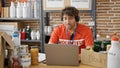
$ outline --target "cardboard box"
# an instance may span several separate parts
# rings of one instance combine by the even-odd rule
[[[0,68],[4,68],[4,61],[5,55],[4,57],[5,51],[5,42],[7,42],[11,50],[13,50],[15,45],[14,44],[12,41],[11,37],[6,33],[4,32],[0,32]]]
[[[102,68],[107,68],[107,54],[103,53],[99,53],[97,52],[91,51],[84,49],[82,49],[81,52],[81,63],[88,65],[94,66]]]
[[[21,28],[21,24],[18,22],[0,22],[0,31],[6,32],[8,35],[12,35],[15,28],[18,30]]]
[[[9,14],[10,10],[9,12],[9,7],[2,7],[2,12],[1,17],[4,18],[9,18],[10,12]]]

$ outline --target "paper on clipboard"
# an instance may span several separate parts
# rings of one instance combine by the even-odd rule
[[[71,6],[73,6],[77,8],[90,8],[89,0],[71,0]]]
[[[64,0],[46,0],[46,7],[49,8],[53,8],[64,7]]]

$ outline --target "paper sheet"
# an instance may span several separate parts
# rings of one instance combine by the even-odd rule
[[[45,60],[46,59],[46,55],[43,53],[39,53],[38,61],[41,62]]]

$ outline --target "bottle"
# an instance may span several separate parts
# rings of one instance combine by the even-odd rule
[[[20,35],[19,31],[15,28],[13,32],[12,41],[14,42],[15,46],[19,46],[20,44]]]
[[[24,28],[21,33],[21,39],[23,40],[27,39],[26,38],[25,28]]]
[[[120,68],[120,52],[119,43],[119,39],[117,35],[113,35],[111,39],[111,46],[109,50],[108,51],[108,56],[107,59],[108,57],[107,64],[107,68]]]
[[[110,36],[108,35],[106,35],[106,40],[103,41],[103,46],[104,44],[103,49],[103,51],[106,51],[107,48],[108,47],[106,46],[111,44]]]
[[[20,2],[21,8],[21,18],[23,18],[23,10],[24,2]]]
[[[5,49],[5,58],[4,65],[8,67],[8,62],[9,60],[8,55],[8,51],[9,50]]]
[[[101,51],[102,50],[101,46],[102,44],[102,40],[100,39],[100,35],[98,33],[97,36],[96,40],[94,40],[94,46],[93,50],[97,52]]]
[[[40,40],[40,34],[39,29],[36,33],[37,39],[38,40]]]
[[[34,18],[37,18],[37,4],[36,0],[34,2]]]
[[[40,9],[39,8],[39,2],[38,4],[36,0],[34,0],[34,18],[39,18],[39,13]]]
[[[26,31],[26,40],[31,40],[31,30],[29,25],[28,24]]]
[[[30,14],[31,16],[29,17],[34,18],[34,1],[30,0]]]
[[[36,40],[37,36],[36,37],[36,32],[37,31],[33,30],[31,32],[31,40]]]
[[[15,18],[15,7],[14,2],[11,2],[10,11],[10,18]]]
[[[20,65],[18,61],[18,57],[16,55],[15,57],[14,55],[13,60],[12,68],[20,68]]]
[[[17,18],[21,18],[22,17],[21,8],[20,2],[17,3],[16,12],[16,16]]]
[[[27,18],[27,6],[26,2],[24,2],[23,9],[23,18]]]
[[[28,0],[27,5],[27,18],[30,18],[31,16],[31,12],[30,1]]]

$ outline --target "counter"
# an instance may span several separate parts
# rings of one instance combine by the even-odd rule
[[[58,66],[48,65],[41,63],[38,65],[33,65],[29,67],[32,68],[99,68],[97,67],[90,66],[82,64],[81,64],[78,66]]]

